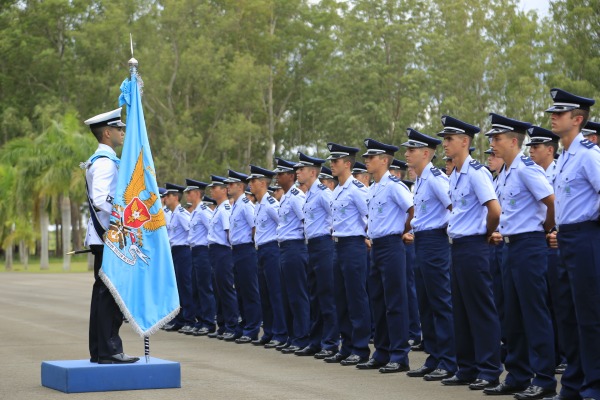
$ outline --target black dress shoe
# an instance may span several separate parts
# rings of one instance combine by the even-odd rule
[[[259,346],[263,346],[270,342],[270,339],[264,338],[260,338],[262,339],[257,339],[252,341],[252,345]]]
[[[488,395],[505,395],[514,394],[525,390],[525,387],[520,387],[508,385],[506,382],[503,382],[498,385],[494,387],[484,389],[483,392]]]
[[[314,358],[317,359],[324,359],[332,356],[336,353],[334,351],[330,350],[322,350],[315,354],[314,353]]]
[[[220,333],[222,334],[217,334],[216,338],[219,340],[224,340],[226,333]]]
[[[312,356],[316,354],[317,352],[318,351],[309,346],[307,346],[304,348],[294,352],[295,355],[298,356]]]
[[[368,360],[365,358],[361,358],[360,356],[353,354],[351,354],[351,355],[344,359],[340,361],[340,365],[346,366],[357,365],[357,364],[366,362]]]
[[[209,329],[205,327],[203,327],[198,329],[192,334],[195,336],[202,336],[209,335],[210,333]]]
[[[264,345],[265,350],[266,349],[269,349],[276,348],[282,344],[282,343],[276,340],[272,340],[270,341]]]
[[[183,327],[182,325],[174,324],[169,324],[164,326],[164,330],[170,332],[177,331]]]
[[[563,374],[565,371],[567,367],[567,364],[563,363],[562,363],[557,366],[556,366],[555,370],[555,374]]]
[[[245,344],[250,343],[254,340],[251,337],[247,336],[242,336],[236,339],[235,338],[235,343],[240,344]]]
[[[338,352],[339,353],[336,353],[332,356],[324,358],[324,361],[327,363],[339,363],[343,360],[347,358],[348,356],[342,354]]]
[[[90,359],[90,363],[98,363],[98,357],[91,357]]]
[[[423,377],[428,374],[434,371],[434,368],[432,368],[428,367],[424,365],[417,369],[408,371],[407,374],[408,377]]]
[[[186,335],[192,334],[194,327],[190,325],[186,325],[184,326],[178,330],[179,333],[188,334]]]
[[[546,397],[542,400],[578,400],[581,398],[577,397],[569,397],[559,394],[556,395],[551,397]],[[589,399],[588,400],[591,398],[585,398],[583,400]]]
[[[424,341],[422,341],[419,343],[411,346],[411,350],[414,351],[424,351]]]
[[[216,331],[214,332],[208,333],[207,336],[209,338],[217,338],[220,334]]]
[[[475,381],[470,384],[469,385],[469,389],[474,390],[483,390],[487,388],[495,387],[499,385],[499,380],[489,381],[482,379],[476,379]]]
[[[373,357],[366,362],[357,364],[356,367],[358,369],[365,370],[369,370],[378,369],[386,365],[386,363],[380,362],[376,360]]]
[[[515,398],[519,400],[534,400],[543,399],[544,397],[557,395],[555,389],[544,388],[534,385],[530,385],[528,388],[521,392],[515,394]]]
[[[291,343],[289,342],[285,342],[287,343],[281,343],[274,348],[278,351],[282,351],[282,350],[291,346]]]
[[[294,346],[290,345],[291,346],[282,349],[281,352],[283,354],[292,354],[298,351],[302,349],[298,346]]]
[[[444,379],[452,377],[454,374],[446,370],[442,369],[436,369],[430,373],[425,375],[423,379],[427,381],[440,381]]]
[[[469,385],[475,381],[462,379],[455,375],[454,376],[442,380],[441,382],[443,385],[450,386],[464,386]]]
[[[390,362],[384,366],[379,369],[380,374],[381,373],[392,373],[405,372],[409,370],[410,369],[408,365],[405,365],[394,362]]]
[[[124,353],[118,353],[120,354],[116,354],[109,357],[101,357],[98,359],[98,363],[101,364],[125,364],[134,363],[138,361],[139,359],[140,358],[136,357],[129,356]]]
[[[226,333],[224,334],[223,335],[223,340],[228,342],[232,342],[239,338],[241,336],[239,336],[234,333]]]

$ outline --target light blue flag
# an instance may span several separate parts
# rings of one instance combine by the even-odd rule
[[[130,78],[124,81],[121,86],[120,105],[127,104],[127,113],[126,132],[118,175],[118,181],[109,228],[106,233],[102,267],[100,276],[114,297],[121,310],[135,331],[142,336],[148,337],[173,318],[179,311],[179,298],[164,213],[162,209],[156,180],[153,160],[147,135],[139,85],[140,80],[134,67]]]

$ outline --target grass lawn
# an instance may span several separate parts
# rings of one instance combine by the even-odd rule
[[[87,261],[87,255],[77,255],[71,257],[70,271],[63,271],[63,258],[50,258],[49,270],[41,270],[40,267],[39,259],[30,257],[27,269],[18,261],[18,255],[13,263],[12,272],[29,273],[77,273],[88,272]],[[0,273],[6,272],[4,259],[0,268]]]

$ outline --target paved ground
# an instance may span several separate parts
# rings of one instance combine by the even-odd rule
[[[0,278],[0,358],[2,362],[0,377],[0,399],[103,399],[196,399],[391,399],[414,400],[481,399],[486,396],[463,387],[451,388],[401,374],[383,375],[376,371],[359,371],[354,368],[328,364],[309,358],[293,356],[248,345],[239,345],[201,337],[193,337],[162,331],[151,337],[151,350],[154,357],[180,362],[182,370],[182,389],[78,394],[65,394],[40,386],[40,364],[44,360],[84,359],[88,357],[87,348],[88,310],[92,279],[92,274],[59,274],[45,275],[10,273],[1,273]],[[125,324],[121,330],[126,352],[135,355],[143,354],[143,341]],[[412,353],[410,365],[414,368],[423,364],[424,353]]]

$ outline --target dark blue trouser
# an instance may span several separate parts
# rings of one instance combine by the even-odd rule
[[[292,345],[303,348],[307,346],[309,341],[310,323],[310,305],[308,292],[307,275],[308,254],[306,245],[304,240],[288,240],[279,243],[280,251],[280,258],[282,285],[282,293],[286,323],[289,339]]]
[[[242,303],[244,319],[244,324],[242,334],[251,338],[257,339],[262,319],[261,305],[258,280],[257,254],[253,243],[247,244],[237,245],[233,246],[233,257],[235,272],[235,286],[237,290],[238,297],[242,298]]]
[[[493,281],[493,285],[494,301],[500,322],[501,330],[501,361],[504,362],[506,355],[506,336],[504,330],[504,294],[502,272],[503,255],[505,251],[504,241],[496,245],[490,245],[490,271]]]
[[[484,379],[490,381],[497,380],[503,370],[500,361],[500,324],[493,297],[493,280],[490,272],[489,261],[489,246],[484,235],[474,235],[453,240],[451,248],[452,263],[451,274],[453,314],[454,321],[456,352],[458,368],[457,376],[461,379],[466,380]]]
[[[330,235],[313,238],[308,240],[308,285],[310,301],[310,334],[309,345],[314,349],[334,350],[338,351],[339,333],[335,303],[334,290],[334,278],[333,265],[334,243]]]
[[[425,349],[429,354],[424,365],[430,368],[440,368],[452,372],[456,371],[456,363],[450,277],[450,248],[445,228],[415,232],[416,268],[415,274]]]
[[[370,354],[369,342],[371,335],[371,314],[367,292],[368,260],[368,253],[364,236],[352,236],[336,238],[335,250],[337,257],[337,261],[334,265],[334,278],[336,310],[341,339],[340,353],[346,356],[354,354],[362,358],[368,358]]]
[[[554,305],[557,300],[556,296],[558,292],[557,287],[560,259],[559,250],[547,247],[547,262],[548,270],[547,274],[548,292],[548,305],[552,322],[555,342],[555,364],[558,365],[566,362],[565,356],[560,343],[558,325]],[[553,289],[557,290],[557,293],[553,293]]]
[[[503,265],[504,309],[506,317],[504,321],[507,353],[505,365],[507,372],[506,382],[511,386],[526,387],[531,384],[548,389],[556,389],[556,380],[554,376],[555,364],[554,341],[553,329],[547,302],[547,246],[544,232],[530,232],[508,237],[511,242],[506,244],[507,249]]]
[[[406,260],[406,279],[409,316],[409,340],[412,340],[418,343],[420,342],[422,333],[417,296],[415,278],[415,271],[416,265],[415,256],[415,245],[414,244],[405,244]]]
[[[263,339],[274,340],[284,343],[287,341],[287,334],[283,303],[281,285],[280,256],[280,251],[276,241],[272,241],[259,246],[257,253],[258,260],[259,282],[263,319]]]
[[[215,321],[216,307],[212,284],[212,269],[209,261],[208,250],[208,246],[194,246],[192,249],[193,281],[193,289],[195,304],[196,327],[200,328],[204,327],[214,331],[215,328]]]
[[[237,294],[234,287],[234,272],[231,247],[215,244],[209,245],[209,256],[214,275],[215,283],[215,290],[218,306],[221,310],[224,328],[223,333],[228,333],[235,334],[237,329],[239,313],[237,299]]]
[[[410,349],[408,342],[408,310],[406,284],[406,257],[405,250],[401,235],[391,235],[372,240],[372,255],[373,260],[369,275],[369,294],[371,298],[374,312],[375,329],[374,344],[375,348],[374,359],[382,363],[394,362],[408,366],[408,353]]]
[[[171,250],[179,295],[181,311],[176,318],[176,323],[183,325],[195,325],[195,313],[192,290],[192,258],[190,246],[184,245],[180,246],[172,246]]]
[[[577,321],[580,351],[580,360],[584,378],[580,391],[581,396],[600,399],[600,262],[600,249],[597,245],[600,241],[600,225],[596,222],[585,222],[580,224],[563,225],[559,227],[558,239],[561,258],[567,270]],[[567,358],[568,370],[573,362]],[[571,327],[571,321],[564,321]]]

